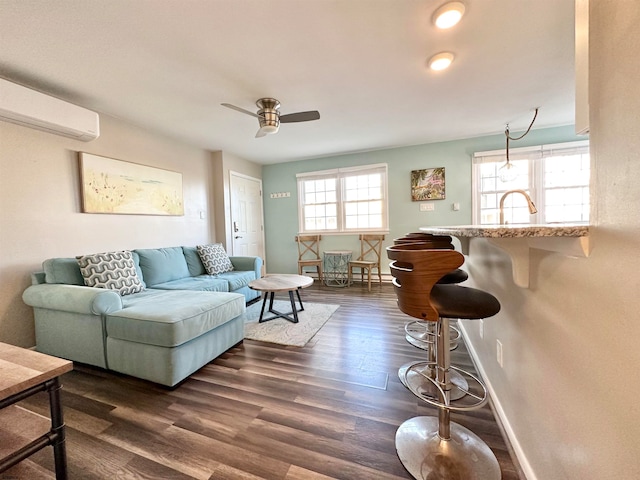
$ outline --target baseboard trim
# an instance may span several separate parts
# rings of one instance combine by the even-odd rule
[[[507,444],[515,459],[514,463],[519,472],[521,477],[527,480],[537,480],[535,473],[511,426],[509,421],[489,378],[486,373],[475,349],[470,341],[464,324],[460,322],[458,324],[464,338],[467,349],[477,371],[485,383],[489,392],[491,405],[497,418],[497,422],[507,440]]]

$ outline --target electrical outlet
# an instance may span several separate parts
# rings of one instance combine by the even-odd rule
[[[496,340],[496,349],[497,361],[501,368],[502,366],[503,368],[503,346],[500,340]]]
[[[484,337],[484,323],[482,319],[480,320],[479,321],[479,335],[482,340]]]

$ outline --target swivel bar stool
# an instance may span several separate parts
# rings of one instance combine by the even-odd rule
[[[438,236],[431,234],[419,232],[407,234],[400,238],[394,239],[394,245],[405,244],[422,245],[419,249],[425,248],[438,249],[454,249],[451,236]],[[433,325],[424,326],[424,322],[412,321],[405,324],[406,340],[418,348],[426,350],[434,343],[433,331],[434,329]],[[438,281],[439,284],[458,284],[468,280],[468,273],[461,269],[456,269],[451,272],[449,272]],[[460,331],[455,327],[451,325],[451,350],[455,349],[461,336]]]
[[[413,320],[405,324],[405,337],[408,342],[416,347],[427,351],[430,364],[435,364],[435,323]],[[448,236],[437,236],[430,234],[418,232],[419,233],[410,233],[394,240],[394,245],[406,245],[411,244],[411,249],[442,249],[453,250],[452,238]],[[406,387],[405,379],[409,382],[423,382],[422,389],[426,396],[429,391],[434,398],[438,394],[432,383],[423,381],[421,377],[425,375],[435,379],[435,370],[425,364],[423,372],[410,368],[419,363],[425,363],[413,361],[399,367],[398,376]],[[452,370],[451,377],[452,386],[451,399],[456,400],[467,394],[468,384],[463,376]],[[439,280],[437,284],[458,284],[468,279],[468,275],[463,269],[456,269],[447,273]],[[457,348],[462,332],[456,327],[450,324],[450,350]],[[412,369],[408,378],[407,376],[408,369]]]
[[[406,248],[406,244],[387,247],[388,257],[392,260],[390,267],[400,310],[408,315],[426,322],[434,322],[436,326],[436,379],[430,379],[439,393],[438,398],[423,396],[420,390],[409,387],[413,394],[427,403],[438,408],[438,417],[427,416],[415,417],[404,422],[397,430],[395,441],[398,456],[409,473],[416,479],[438,479],[497,480],[501,478],[500,468],[495,456],[488,446],[474,433],[461,425],[450,421],[451,411],[467,411],[482,407],[488,399],[488,393],[482,381],[471,373],[450,365],[449,334],[449,318],[478,319],[494,316],[501,309],[498,300],[490,294],[477,289],[453,285],[437,284],[438,280],[447,273],[462,265],[464,258],[459,252],[448,250]],[[450,374],[452,369],[465,375],[480,393],[466,396],[459,401],[452,401]]]

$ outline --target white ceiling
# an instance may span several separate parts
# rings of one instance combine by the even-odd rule
[[[255,162],[265,164],[337,154],[451,140],[504,132],[506,122],[514,134],[528,127],[535,107],[542,107],[534,128],[574,124],[574,0],[463,0],[468,9],[461,23],[448,31],[436,30],[430,19],[443,0],[0,0],[0,76],[87,107],[184,140],[203,149],[226,151]],[[224,101],[255,112],[255,100],[269,96],[280,99],[282,114],[319,109],[320,121],[281,125],[279,133],[255,140],[258,120],[221,106]],[[424,67],[429,56],[447,49],[457,55],[449,71],[434,73]]]

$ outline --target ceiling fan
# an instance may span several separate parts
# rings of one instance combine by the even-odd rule
[[[280,102],[273,98],[262,98],[256,101],[256,105],[259,109],[257,113],[252,112],[228,103],[222,103],[221,105],[245,114],[250,115],[259,119],[260,127],[256,135],[256,138],[262,137],[268,134],[274,134],[278,132],[280,123],[291,123],[311,121],[320,119],[320,115],[318,111],[307,111],[281,115],[279,110],[280,106]]]

